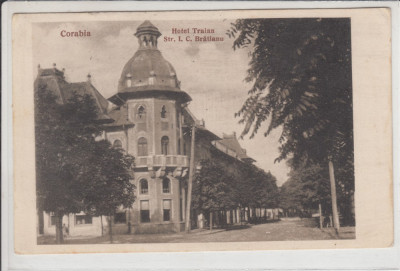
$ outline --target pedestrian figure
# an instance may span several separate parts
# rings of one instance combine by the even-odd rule
[[[330,223],[330,219],[329,216],[325,216],[324,219],[324,224],[323,222],[324,226],[325,227],[329,227]]]
[[[69,235],[69,231],[65,224],[65,222],[62,227],[63,236],[64,238],[68,236]]]

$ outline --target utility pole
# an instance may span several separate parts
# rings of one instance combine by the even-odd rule
[[[186,233],[190,232],[191,225],[190,220],[191,205],[192,195],[192,187],[194,168],[194,161],[195,141],[195,134],[196,130],[195,123],[193,123],[192,130],[191,144],[190,163],[189,170],[188,191],[187,199],[186,214],[185,229]]]
[[[334,227],[335,228],[337,235],[340,228],[339,218],[338,215],[337,204],[336,189],[334,173],[334,169],[331,157],[328,157],[329,163],[329,172],[330,180],[331,192],[332,206],[332,210],[334,226]]]

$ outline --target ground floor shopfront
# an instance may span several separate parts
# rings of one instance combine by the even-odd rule
[[[167,197],[159,203],[161,212],[150,206],[150,200],[139,196],[139,200],[129,209],[119,209],[111,219],[113,234],[153,234],[176,233],[184,231],[185,227],[184,212],[184,207],[179,204],[174,204],[173,199]],[[201,229],[210,228],[211,223],[213,228],[222,228],[230,225],[261,221],[276,220],[279,216],[279,209],[249,208],[238,208],[230,210],[224,211],[205,212],[201,213],[194,210],[191,213],[191,229]],[[64,236],[98,236],[107,235],[109,232],[110,217],[104,216],[91,216],[81,212],[81,213],[65,215],[62,220]],[[55,235],[56,229],[55,230],[56,217],[50,213],[43,213],[43,222],[44,225],[42,234],[47,235]],[[153,205],[157,205],[156,201]],[[173,210],[177,207],[177,211]]]
[[[182,179],[175,178],[172,174],[156,177],[152,176],[152,172],[137,172],[135,184],[137,189],[135,194],[136,198],[131,208],[119,208],[112,217],[106,216],[91,216],[82,212],[81,213],[65,215],[62,220],[63,227],[65,234],[72,236],[86,235],[87,236],[101,236],[109,231],[110,219],[111,221],[111,227],[114,234],[157,233],[168,233],[179,232],[184,230],[186,195],[184,184]],[[51,213],[42,212],[44,213],[38,216],[39,221],[38,225],[42,225],[38,232],[39,234],[50,235],[55,235],[55,229],[56,217]]]

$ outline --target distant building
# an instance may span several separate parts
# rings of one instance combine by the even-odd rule
[[[38,86],[45,85],[57,94],[59,102],[63,102],[75,91],[82,94],[90,94],[95,98],[99,111],[99,118],[104,124],[103,139],[107,139],[115,148],[121,148],[136,158],[133,181],[136,186],[136,199],[131,208],[118,210],[113,219],[115,233],[149,233],[178,232],[184,229],[187,188],[191,138],[190,127],[196,125],[195,165],[202,159],[213,157],[225,161],[226,165],[234,172],[241,169],[236,164],[251,163],[255,162],[240,145],[235,135],[223,135],[222,139],[205,128],[204,121],[197,120],[187,107],[192,98],[180,88],[180,82],[172,65],[164,59],[157,47],[157,40],[161,35],[158,29],[147,20],[137,28],[135,35],[139,42],[139,49],[123,68],[118,84],[118,92],[107,100],[101,95],[91,83],[89,75],[87,82],[77,83],[69,83],[65,80],[63,71],[59,71],[55,66],[51,69],[39,69],[38,76],[35,82],[35,91],[39,91]],[[92,217],[83,213],[66,215],[63,220],[69,229],[70,235],[100,235],[107,224],[105,217]],[[51,214],[44,213],[39,209],[38,229],[42,234],[55,234],[54,219]],[[192,220],[198,227],[202,227],[204,218],[197,214],[193,214]],[[231,210],[229,220],[238,222],[238,210]]]

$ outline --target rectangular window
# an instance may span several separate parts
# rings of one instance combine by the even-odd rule
[[[140,201],[140,217],[141,223],[146,223],[150,222],[149,202],[148,200],[147,200],[142,200],[144,201]]]
[[[75,218],[75,223],[76,225],[87,224],[92,224],[92,216],[88,215],[76,215]]]
[[[164,178],[162,184],[163,193],[170,193],[170,180],[168,178]]]
[[[171,200],[163,200],[163,221],[170,221],[171,219]]]
[[[127,221],[126,216],[126,211],[122,212],[119,212],[114,215],[114,223],[117,224],[126,224]]]

